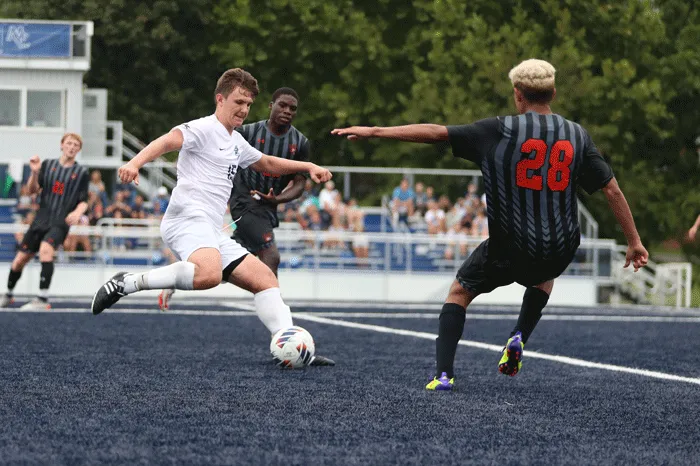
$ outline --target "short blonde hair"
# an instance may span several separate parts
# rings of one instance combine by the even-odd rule
[[[514,87],[535,92],[550,91],[555,88],[555,68],[547,61],[536,59],[529,59],[522,62],[512,69],[510,71],[508,75]]]
[[[83,141],[80,135],[76,134],[78,133],[66,132],[62,137],[60,141],[62,145],[66,139],[70,137],[71,138],[73,138],[79,142],[80,146],[81,149],[83,145]]]

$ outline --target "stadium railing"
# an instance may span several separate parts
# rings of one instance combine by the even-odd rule
[[[384,232],[312,231],[287,226],[276,230],[276,238],[282,259],[280,268],[303,269],[320,274],[330,270],[388,274],[412,274],[444,272],[454,273],[470,253],[484,238],[468,236],[453,237],[413,233]],[[635,302],[683,307],[690,307],[691,267],[689,263],[656,264],[651,261],[647,268],[635,273],[623,268],[625,248],[612,240],[583,238],[578,255],[563,275],[591,280],[599,287],[612,288],[614,297],[627,297]],[[71,229],[71,235],[86,235],[92,238],[93,252],[61,252],[57,261],[95,266],[127,265],[154,266],[166,263],[160,232],[158,219],[137,220],[133,219],[103,219],[98,226],[76,226]],[[26,231],[28,226],[23,224],[0,224],[0,234],[6,238],[19,231]],[[368,257],[356,257],[352,245],[367,245]],[[452,250],[451,256],[444,253],[448,249]]]

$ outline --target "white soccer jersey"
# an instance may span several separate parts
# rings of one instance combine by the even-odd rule
[[[175,127],[182,132],[184,141],[177,162],[177,184],[173,191],[166,213],[167,217],[188,217],[203,216],[212,221],[217,228],[222,228],[223,219],[231,192],[236,171],[245,168],[258,161],[263,155],[260,151],[254,148],[235,130],[231,135],[213,114]]]

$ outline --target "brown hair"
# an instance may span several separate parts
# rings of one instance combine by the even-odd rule
[[[240,68],[234,68],[224,72],[218,80],[215,91],[215,100],[218,93],[226,97],[237,87],[240,87],[250,92],[254,98],[258,95],[259,91],[257,80],[249,73]]]
[[[83,145],[83,141],[80,135],[76,134],[78,133],[66,132],[62,137],[60,141],[62,145],[66,139],[70,137],[75,139],[79,142],[80,146],[81,149]]]

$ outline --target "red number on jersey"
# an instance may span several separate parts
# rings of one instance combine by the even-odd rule
[[[528,177],[528,170],[539,170],[544,164],[548,148],[544,140],[531,138],[523,143],[520,150],[526,156],[535,151],[535,158],[523,158],[516,165],[516,186],[539,191],[543,190],[543,176],[534,174]],[[550,151],[550,166],[547,173],[547,186],[552,191],[564,191],[570,183],[570,166],[573,160],[573,148],[571,142],[567,140],[560,140],[555,142]]]
[[[57,181],[55,181],[53,187],[52,186],[52,191],[54,194],[63,195],[65,186],[65,184],[61,182]]]

